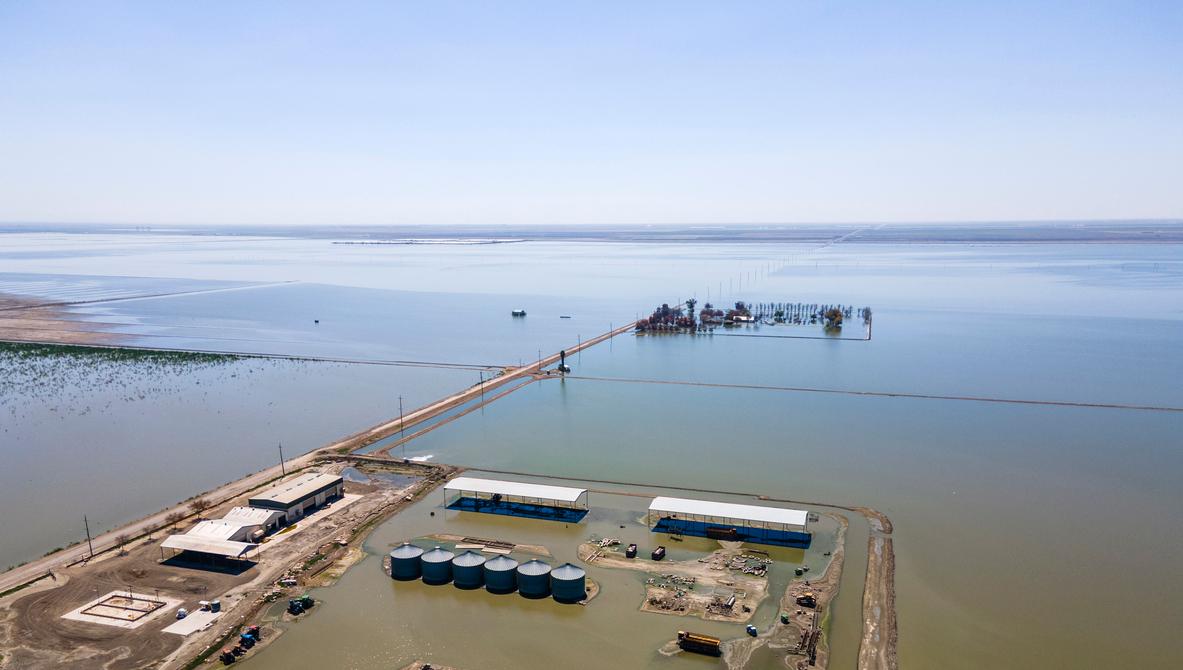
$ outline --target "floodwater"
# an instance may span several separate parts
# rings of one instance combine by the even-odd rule
[[[5,465],[0,470],[0,536],[0,567],[25,561],[84,537],[83,516],[89,516],[91,532],[99,532],[138,518],[249,473],[278,464],[280,443],[289,459],[397,414],[400,394],[407,409],[422,406],[475,381],[476,372],[413,367],[365,366],[281,360],[236,359],[200,364],[164,358],[113,363],[95,355],[61,355],[35,362],[22,361],[0,351],[0,450]]]
[[[587,338],[654,306],[693,295],[705,301],[837,302],[874,308],[874,338],[869,342],[685,336],[619,337],[570,359],[577,376],[1183,407],[1183,247],[1163,244],[840,244],[834,245],[554,242],[476,246],[371,247],[332,245],[323,240],[135,237],[105,236],[86,254],[72,254],[84,237],[27,235],[0,249],[0,273],[117,278],[131,267],[146,275],[193,280],[296,284],[79,307],[82,317],[120,320],[135,337],[185,339],[211,349],[238,350],[222,332],[257,332],[250,350],[473,363],[507,363]],[[869,505],[885,511],[895,523],[901,664],[909,668],[1183,667],[1183,651],[1171,643],[1178,622],[1183,510],[1183,412],[860,396],[763,389],[633,383],[573,378],[538,382],[407,445],[407,455],[487,468],[763,493],[777,497]],[[372,557],[319,595],[326,604],[249,664],[258,668],[285,667],[313,649],[338,667],[366,668],[420,656],[485,668],[455,636],[476,626],[482,653],[533,669],[553,666],[530,661],[534,628],[555,636],[550,650],[608,644],[623,635],[629,655],[653,647],[648,632],[631,639],[631,622],[675,630],[683,621],[659,616],[616,618],[588,607],[581,618],[517,598],[485,604],[480,594],[443,590],[397,593],[376,565],[390,543],[422,532],[400,515],[372,536]],[[325,403],[323,414],[290,424],[312,444],[361,428],[392,405],[379,395],[383,376],[400,367],[343,366],[333,387],[276,382],[268,395]],[[175,426],[211,422],[179,400],[150,422],[129,410],[107,417],[139,433],[143,448],[176,455]],[[851,561],[837,608],[835,667],[853,667],[861,580],[852,582]],[[63,418],[51,442],[88,446],[56,459],[118,459],[127,440],[102,434],[88,442],[89,423]],[[257,444],[264,455],[274,440],[251,437],[250,419],[235,413],[220,426],[229,445]],[[163,459],[139,464],[174,491],[194,486]],[[5,459],[26,444],[48,449],[36,427],[18,424],[19,443],[3,433]],[[208,460],[223,482],[247,470],[227,450]],[[474,383],[469,369],[444,382],[429,367],[424,390]],[[608,583],[601,612],[636,606]],[[269,420],[285,424],[311,406],[293,401]],[[481,517],[482,535],[519,532]],[[852,527],[851,555],[864,551],[865,531]],[[514,324],[507,311],[519,305],[531,311],[524,323]],[[329,315],[320,331],[307,323],[311,311]],[[16,516],[43,513],[17,501]],[[370,309],[380,325],[362,324]]]
[[[669,657],[657,651],[682,628],[733,639],[744,635],[743,625],[639,612],[648,572],[587,566],[588,578],[600,584],[600,592],[587,606],[559,604],[551,599],[529,600],[517,594],[495,595],[484,591],[391,580],[383,569],[382,558],[403,541],[412,540],[424,548],[451,545],[422,537],[436,533],[497,539],[544,546],[554,555],[543,559],[554,567],[568,561],[579,564],[575,549],[590,538],[612,537],[640,545],[637,561],[646,561],[650,550],[660,542],[666,545],[669,560],[698,559],[719,546],[717,542],[689,537],[676,543],[648,531],[643,521],[649,498],[589,493],[592,511],[579,525],[450,511],[443,508],[443,491],[437,491],[382,526],[365,544],[369,555],[332,588],[315,591],[318,605],[304,620],[284,626],[289,632],[264,653],[255,654],[242,666],[250,668],[310,667],[361,668],[398,668],[418,658],[465,668],[512,670],[520,668],[589,667],[600,658],[631,668],[713,667],[717,661],[687,654]],[[816,539],[808,550],[766,547],[774,562],[769,574],[769,595],[756,610],[751,623],[767,627],[779,613],[778,602],[797,566],[808,565],[813,575],[829,562],[824,553],[833,550],[837,523],[827,515],[811,526]],[[536,556],[518,552],[511,556],[522,563]],[[663,495],[659,488],[627,492]]]

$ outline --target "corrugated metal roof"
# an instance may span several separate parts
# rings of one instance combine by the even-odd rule
[[[548,564],[537,559],[534,559],[518,566],[518,572],[527,575],[541,575],[549,573],[552,570]]]
[[[586,574],[585,570],[571,563],[566,563],[554,569],[551,573],[552,578],[560,580],[574,580],[584,578]]]
[[[486,559],[480,554],[470,551],[465,551],[465,552],[457,556],[453,560],[453,564],[457,566],[466,567],[473,567],[483,565]]]
[[[166,548],[212,554],[233,558],[240,558],[250,551],[257,548],[257,544],[246,543],[196,537],[187,534],[185,535],[172,535],[163,542],[162,546]]]
[[[681,514],[720,517],[739,520],[786,524],[805,527],[809,513],[805,511],[781,508],[665,497],[659,497],[654,499],[649,508],[650,512]]]
[[[409,543],[405,543],[391,551],[390,556],[394,558],[405,559],[418,558],[424,553],[423,549],[415,545]]]
[[[244,523],[251,523],[257,525],[266,525],[283,516],[283,512],[276,510],[239,506],[231,509],[222,519],[229,521],[240,521]]]
[[[485,564],[485,568],[492,571],[501,572],[514,570],[519,566],[518,562],[513,559],[503,555],[500,555],[488,560]]]
[[[498,494],[532,498],[537,498],[569,502],[575,502],[588,491],[585,489],[476,478],[468,477],[458,477],[445,484],[445,491],[468,491],[489,494]]]
[[[341,476],[322,473],[312,473],[303,475],[279,484],[258,495],[252,496],[250,500],[252,504],[256,501],[269,501],[282,505],[290,505],[324,487],[343,481]]]
[[[222,519],[203,520],[187,531],[186,536],[215,540],[228,540],[245,527],[252,527],[260,525],[255,523],[246,523]]]
[[[431,550],[423,554],[421,558],[424,562],[436,563],[449,562],[456,556],[453,552],[443,549],[440,547],[436,547]]]

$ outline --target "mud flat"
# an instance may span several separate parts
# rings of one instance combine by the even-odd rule
[[[108,332],[105,328],[114,328],[118,324],[106,324],[80,320],[70,313],[67,307],[56,305],[46,305],[43,300],[10,294],[0,294],[0,341],[30,342],[89,345],[101,344],[108,345],[126,341],[126,337],[118,333]]]

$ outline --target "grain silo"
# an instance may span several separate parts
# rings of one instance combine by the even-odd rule
[[[404,543],[390,552],[390,576],[394,579],[406,581],[418,579],[421,575],[421,558],[425,550],[417,546],[409,543]]]
[[[454,553],[437,546],[433,549],[421,555],[422,578],[425,583],[438,585],[448,583],[452,578],[452,566],[451,561],[455,557]]]
[[[551,588],[554,599],[561,602],[573,603],[586,599],[586,573],[584,569],[570,563],[566,563],[552,570],[550,577]]]
[[[452,559],[453,584],[459,588],[470,589],[480,588],[483,584],[485,558],[478,553],[471,551],[466,551]]]
[[[549,575],[551,568],[546,562],[535,559],[520,565],[517,569],[518,590],[521,595],[528,598],[544,598],[550,594],[550,584]]]
[[[488,591],[495,593],[510,593],[516,589],[516,571],[518,567],[518,562],[504,555],[499,555],[485,562],[484,569],[485,586]]]

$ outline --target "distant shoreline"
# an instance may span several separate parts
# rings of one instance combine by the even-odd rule
[[[120,224],[48,223],[0,223],[0,234],[28,233],[181,236],[198,237],[320,239],[339,244],[382,245],[475,245],[549,241],[573,242],[692,243],[873,244],[1067,244],[1106,243],[1183,244],[1183,219],[1158,220],[966,223],[930,224],[748,224],[504,226],[489,225],[293,226],[246,225],[140,226]]]

